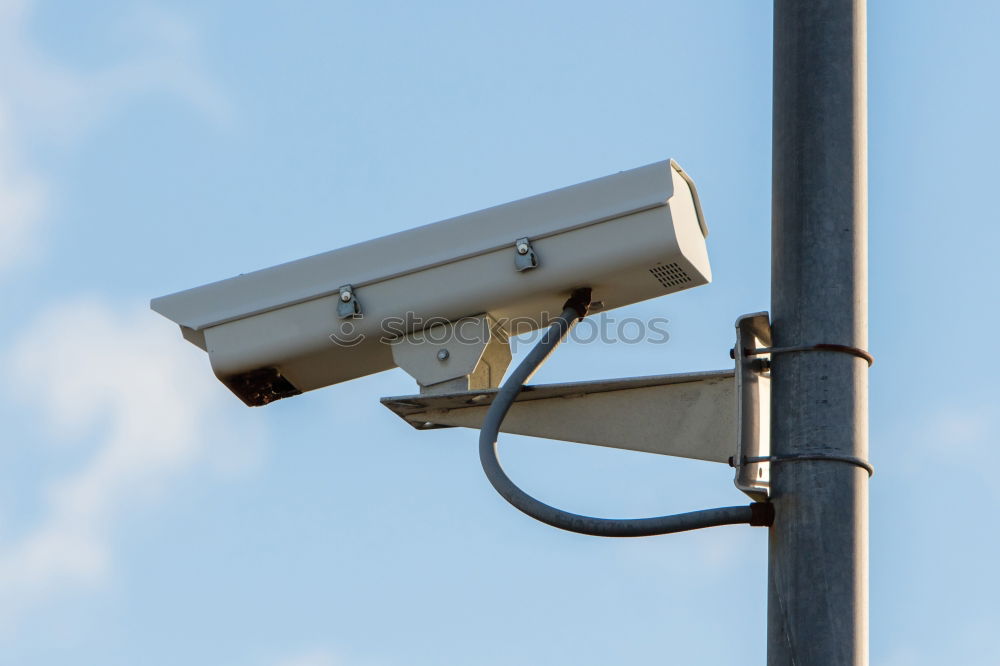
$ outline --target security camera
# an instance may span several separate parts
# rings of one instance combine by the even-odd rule
[[[505,336],[545,327],[575,288],[590,287],[594,306],[607,310],[708,283],[712,279],[705,242],[707,230],[693,182],[673,160],[656,163],[151,300],[152,309],[180,325],[183,337],[207,352],[215,375],[248,405],[253,406],[400,366],[414,374],[422,386],[446,385],[458,375],[479,373],[484,384],[496,386],[509,359]],[[433,358],[414,357],[412,351],[432,342],[436,333],[456,336],[464,326],[481,345],[463,357],[463,350],[436,344]]]

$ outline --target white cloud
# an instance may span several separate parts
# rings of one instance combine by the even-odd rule
[[[116,29],[135,46],[117,63],[92,71],[82,71],[54,61],[35,46],[29,33],[32,3],[26,0],[0,0],[0,272],[8,272],[32,256],[39,245],[39,225],[44,211],[52,208],[47,195],[50,189],[26,156],[25,139],[72,141],[133,98],[150,94],[168,95],[183,100],[217,123],[228,123],[232,110],[225,96],[204,72],[199,60],[199,34],[192,24],[166,11],[146,6],[129,14]]]
[[[925,442],[939,449],[944,448],[949,450],[954,454],[960,454],[971,457],[993,442],[991,435],[996,430],[993,417],[993,411],[986,405],[948,405],[931,412],[922,430],[925,434]]]
[[[0,542],[0,626],[15,620],[25,610],[78,586],[98,584],[112,569],[111,537],[116,518],[139,502],[152,500],[179,476],[200,464],[214,465],[226,472],[245,470],[261,452],[258,442],[224,416],[235,409],[246,424],[248,412],[215,383],[203,354],[181,341],[175,330],[144,308],[123,315],[100,301],[81,300],[51,307],[19,335],[20,342],[5,356],[17,394],[26,403],[24,412],[44,424],[38,437],[79,442],[98,438],[98,444],[79,467],[50,481],[42,498],[43,516],[15,538]],[[188,103],[218,123],[229,119],[227,99],[202,71],[197,30],[182,18],[148,5],[141,8],[95,39],[118,39],[125,51],[113,64],[87,71],[52,59],[31,38],[31,0],[0,0],[0,276],[7,275],[43,248],[41,227],[53,210],[53,186],[30,158],[32,148],[44,144],[61,150],[132,99],[142,95],[168,95]]]
[[[97,300],[82,300],[52,307],[25,329],[4,365],[11,369],[11,383],[27,404],[26,418],[48,425],[38,434],[77,441],[97,436],[98,443],[79,467],[51,481],[43,498],[43,516],[29,531],[13,541],[0,543],[0,596],[4,601],[0,623],[9,624],[22,612],[72,588],[100,583],[109,574],[113,555],[110,546],[115,520],[138,504],[149,503],[169,489],[171,482],[198,465],[217,464],[219,452],[259,451],[259,442],[247,428],[251,413],[216,382],[202,353],[181,340],[174,329],[143,308],[127,313],[116,312]],[[41,442],[24,442],[37,447]]]
[[[101,73],[96,79],[107,99],[143,93],[166,93],[183,100],[220,125],[225,125],[232,121],[232,108],[229,100],[217,85],[206,75],[200,58],[201,46],[200,34],[193,24],[177,15],[151,5],[144,5],[123,19],[118,29],[144,45],[143,52],[125,63]]]
[[[121,45],[122,55],[114,64],[88,71],[54,61],[35,46],[30,35],[31,3],[24,0],[0,0],[0,93],[8,110],[21,126],[53,136],[73,138],[132,97],[143,94],[165,94],[177,97],[200,110],[216,121],[225,122],[231,109],[226,97],[205,73],[200,56],[200,35],[195,26],[180,16],[150,5],[142,5],[126,14],[117,25],[109,26],[106,35],[94,36]]]
[[[915,474],[928,474],[928,461],[934,461],[934,465],[947,469],[949,473],[959,472],[964,478],[963,488],[966,493],[978,490],[1000,496],[1000,481],[991,466],[977,463],[992,457],[1000,431],[1000,420],[996,413],[995,405],[987,401],[973,399],[959,403],[941,404],[929,410],[918,419],[903,441],[912,441],[917,445],[913,455],[906,458],[905,465]]]
[[[46,200],[45,189],[39,177],[24,167],[14,151],[9,120],[0,104],[0,270],[34,254],[35,229],[42,215]]]

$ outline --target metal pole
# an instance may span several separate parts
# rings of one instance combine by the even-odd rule
[[[772,321],[775,347],[829,343],[867,349],[867,186],[866,9],[864,0],[774,0],[772,268]],[[773,666],[828,664],[862,665],[868,663],[868,476],[864,468],[835,459],[799,459],[771,463],[773,501],[776,515],[769,539],[768,606],[768,665]],[[772,456],[813,455],[867,459],[868,405],[867,363],[845,352],[815,351],[772,356]]]

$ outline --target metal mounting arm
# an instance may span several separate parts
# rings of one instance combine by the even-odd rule
[[[769,458],[770,377],[766,360],[752,351],[771,343],[767,312],[741,316],[736,322],[735,369],[604,380],[522,386],[500,426],[501,432],[729,464],[736,468],[735,486],[759,502],[768,498]],[[497,387],[447,392],[426,392],[416,395],[383,398],[381,402],[415,428],[423,430],[458,426],[479,429],[499,392]],[[433,350],[421,352],[422,364],[434,360]]]

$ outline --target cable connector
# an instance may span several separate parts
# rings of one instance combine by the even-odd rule
[[[588,313],[591,302],[592,289],[589,287],[584,287],[573,290],[570,297],[563,306],[564,310],[571,308],[577,312],[578,317],[582,320]]]
[[[769,502],[754,502],[749,505],[751,510],[751,516],[749,524],[751,526],[770,527],[773,523],[775,515],[774,505]]]

